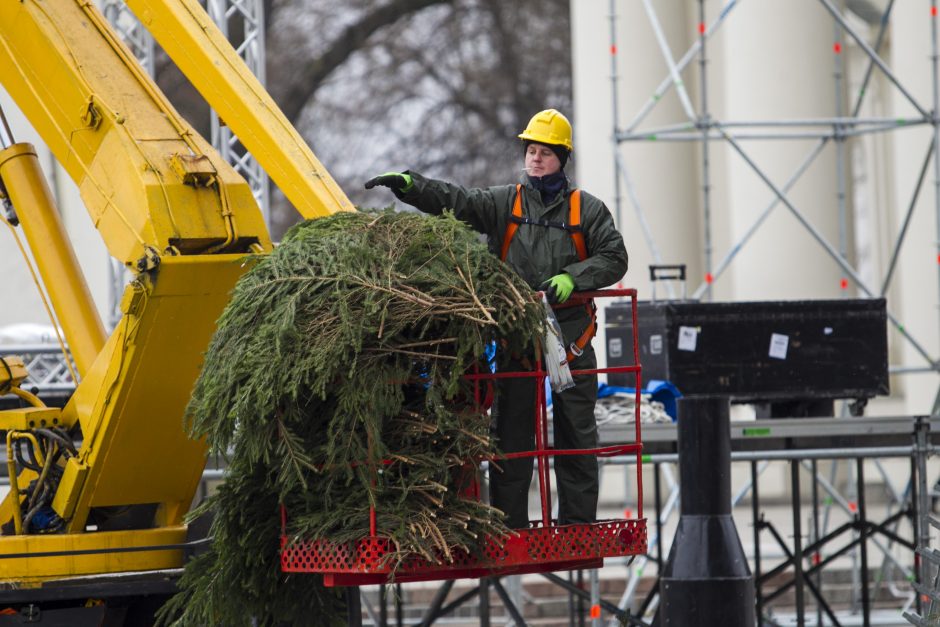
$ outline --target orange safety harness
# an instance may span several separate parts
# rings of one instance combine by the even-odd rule
[[[579,258],[582,262],[588,258],[587,248],[581,224],[580,190],[576,189],[572,191],[569,200],[569,218],[567,223],[547,220],[535,220],[523,216],[522,205],[522,184],[517,184],[516,193],[510,220],[505,231],[502,245],[500,258],[505,262],[509,250],[510,244],[520,225],[527,224],[538,226],[563,229],[570,234]],[[570,362],[582,354],[584,349],[596,333],[596,307],[592,299],[584,303],[590,320],[586,329],[574,342],[570,343],[567,352],[567,361]],[[578,305],[580,303],[555,304],[552,309],[560,309]]]

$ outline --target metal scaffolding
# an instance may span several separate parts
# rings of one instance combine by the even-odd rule
[[[207,12],[262,84],[265,80],[264,17],[262,0],[206,0]],[[268,225],[269,223],[269,185],[267,175],[257,162],[225,125],[221,123],[216,112],[211,110],[211,141],[222,157],[231,164],[247,181]],[[121,38],[151,77],[155,71],[154,51],[155,47],[153,37],[142,25],[123,0],[102,0],[102,11]],[[117,261],[111,258],[110,265],[108,325],[112,329],[121,318],[119,306],[124,287],[130,279],[129,272]]]
[[[832,17],[838,41],[847,36],[863,51],[869,62],[850,113],[846,114],[843,99],[844,66],[841,43],[836,44],[834,74],[836,115],[832,117],[759,121],[716,120],[708,107],[707,42],[743,0],[727,0],[711,23],[706,23],[705,0],[698,0],[699,37],[677,61],[665,40],[653,3],[644,0],[644,6],[668,69],[667,75],[625,128],[619,126],[616,59],[612,61],[614,128],[612,133],[617,174],[615,208],[617,216],[624,215],[619,185],[625,186],[653,259],[660,264],[661,257],[620,151],[622,144],[648,141],[665,142],[699,142],[702,146],[702,172],[701,195],[705,276],[692,295],[692,299],[711,298],[712,285],[721,277],[773,210],[782,204],[835,262],[845,275],[844,290],[850,280],[867,298],[884,297],[891,284],[898,259],[929,163],[933,160],[936,192],[935,204],[940,252],[940,159],[936,158],[939,147],[940,120],[910,93],[879,54],[896,0],[887,2],[873,45],[860,35],[831,0],[817,0]],[[926,154],[903,222],[892,249],[891,259],[880,287],[869,286],[848,260],[846,193],[846,142],[855,137],[927,125],[933,126],[933,139]],[[732,149],[774,194],[774,198],[718,262],[714,261],[711,197],[710,142],[722,141]],[[834,246],[791,200],[788,194],[830,141],[835,145],[839,238]],[[801,163],[783,185],[777,185],[742,145],[749,140],[808,140],[818,140]],[[859,117],[874,69],[878,68],[919,115],[915,117]],[[654,128],[641,128],[641,124],[668,92],[675,88],[687,120]],[[907,329],[900,319],[889,311],[888,315],[895,330],[926,360],[926,367],[894,366],[891,373],[940,371],[940,362]],[[928,0],[931,11],[933,111],[939,106],[936,0]],[[696,59],[699,67],[700,107],[696,112],[680,74]],[[610,0],[611,49],[616,57],[616,0]],[[940,387],[932,411],[940,411]]]
[[[617,61],[617,1],[609,1],[615,190],[615,212],[620,225],[625,209],[620,186],[625,188],[653,261],[662,264],[662,259],[621,152],[623,144],[645,142],[698,142],[701,146],[701,213],[703,221],[704,278],[692,294],[692,299],[712,299],[712,288],[777,206],[783,205],[843,272],[843,294],[851,281],[867,298],[884,297],[892,283],[897,264],[931,159],[933,163],[938,251],[940,247],[940,103],[940,75],[938,69],[937,0],[920,0],[931,15],[931,71],[932,101],[929,106],[914,97],[880,55],[896,0],[885,3],[872,44],[852,26],[841,8],[831,0],[816,0],[833,19],[835,115],[829,117],[759,121],[720,120],[714,117],[708,103],[709,67],[706,44],[743,0],[726,0],[710,23],[706,19],[705,0],[698,0],[698,36],[681,57],[676,60],[663,32],[654,3],[643,0],[643,6],[668,72],[627,126],[620,126]],[[847,170],[847,142],[853,138],[928,125],[932,127],[932,139],[924,157],[880,286],[869,286],[848,259]],[[716,263],[713,246],[710,151],[714,142],[724,142],[759,178],[775,196]],[[828,144],[834,144],[839,240],[833,245],[788,195]],[[752,140],[817,140],[783,185],[777,185],[743,145]],[[918,114],[911,117],[861,117],[860,112],[876,67]],[[931,521],[926,506],[925,460],[932,450],[923,442],[906,453],[924,467],[917,474],[922,484],[916,527],[918,586],[929,580],[926,568]],[[859,90],[852,103],[844,102],[845,69],[842,42],[849,38],[864,54],[867,64]],[[888,316],[894,328],[926,362],[926,366],[892,366],[891,373],[940,372],[940,363],[889,309]],[[686,119],[653,128],[641,126],[646,118],[671,90],[675,90]],[[837,503],[849,503],[836,492],[834,477],[828,481],[816,472],[816,463],[803,456],[794,456],[791,479],[797,489],[800,464],[812,472],[814,496],[821,487]],[[681,74],[693,62],[698,61],[699,107],[695,109]],[[867,528],[858,528],[852,555],[866,561]],[[789,565],[797,570],[797,606],[803,607],[801,559],[792,558]],[[679,487],[668,473],[671,492],[663,511],[668,515],[675,507]],[[859,492],[863,481],[862,463],[847,465]],[[627,607],[639,580],[630,578],[620,607]],[[882,453],[847,449],[840,456],[860,458],[866,456],[879,457]],[[756,492],[757,460],[764,464],[774,456],[766,454],[753,457],[753,486]],[[911,486],[895,496],[898,509],[910,499]],[[817,512],[814,507],[815,524],[810,537],[820,538]],[[940,410],[940,387],[931,412],[935,416]],[[651,555],[659,540],[658,535],[651,535]],[[794,516],[795,536],[799,538],[799,521]],[[879,472],[886,476],[878,459],[874,460]],[[864,624],[870,624],[866,608]]]
[[[207,0],[207,12],[236,50],[247,66],[263,85],[265,84],[265,61],[264,12],[262,0]],[[223,158],[234,166],[236,170],[246,179],[269,227],[270,221],[268,176],[257,161],[244,147],[238,139],[220,119],[214,109],[211,113],[211,141]]]
[[[922,611],[927,604],[917,592],[930,578],[914,572],[930,540],[931,525],[937,524],[931,512],[927,464],[938,438],[938,419],[899,416],[836,420],[829,418],[771,419],[732,424],[732,462],[750,466],[750,477],[732,496],[732,507],[743,508],[750,499],[751,521],[737,520],[741,530],[751,527],[753,574],[758,585],[756,603],[764,625],[805,624],[809,614],[816,614],[816,625],[885,624],[872,622],[876,613],[882,621],[894,614],[892,624],[903,623],[902,614]],[[647,621],[656,608],[656,587],[639,603],[636,593],[651,564],[659,574],[665,563],[664,529],[678,514],[680,486],[676,478],[675,425],[644,426],[645,462],[653,467],[653,511],[648,555],[640,558],[627,570],[627,579],[618,607],[631,610],[638,619]],[[759,480],[771,463],[788,464],[793,546],[783,540],[790,535],[777,527],[785,518],[765,519]],[[838,604],[822,577],[838,559],[849,562],[852,596],[847,608],[836,610]],[[865,499],[865,471],[873,468],[884,483],[886,496],[882,518]],[[910,475],[892,478],[884,467],[885,459],[909,459]],[[617,441],[625,437],[625,424],[611,424],[602,429],[602,440]],[[809,508],[801,497],[801,475],[811,478]],[[605,467],[633,463],[623,457],[603,461]],[[762,536],[775,549],[776,555],[762,554]],[[817,465],[822,460],[832,461],[827,478]],[[881,598],[882,610],[877,613],[871,600]],[[840,471],[846,474],[844,487],[835,477]],[[794,599],[781,601],[782,595],[793,592]],[[804,528],[807,508],[811,522]],[[901,533],[900,524],[911,526]]]
[[[932,520],[926,462],[938,440],[938,419],[902,416],[841,421],[829,419],[774,419],[747,423],[747,431],[734,422],[731,463],[750,468],[749,478],[731,496],[733,506],[745,513],[738,521],[742,536],[749,535],[753,543],[753,572],[758,592],[755,603],[763,625],[900,625],[907,616],[930,615],[931,607],[920,590],[932,591],[916,581],[917,556],[940,556],[940,552],[922,548]],[[658,585],[648,582],[661,574],[669,547],[665,530],[678,517],[680,490],[676,468],[676,426],[672,424],[644,425],[645,440],[651,452],[642,462],[652,473],[653,487],[648,554],[633,561],[609,560],[606,566],[627,568],[620,599],[615,603],[601,596],[601,580],[596,571],[541,575],[562,595],[569,596],[568,625],[650,627],[658,605]],[[523,626],[522,607],[534,600],[521,588],[515,595],[508,591],[519,582],[512,577],[483,580],[455,589],[453,581],[441,582],[431,600],[422,601],[429,593],[414,584],[396,584],[392,595],[387,586],[363,588],[362,609],[372,625],[414,624],[429,625],[443,623],[463,608],[463,623]],[[772,463],[787,465],[790,520],[764,517],[766,479],[760,481]],[[884,504],[868,502],[863,488],[872,469],[883,478],[888,496]],[[852,585],[837,589],[824,577],[838,561],[847,562]],[[606,425],[601,435],[603,441],[623,441],[632,425],[625,421]],[[893,480],[881,465],[885,459],[909,460],[910,475]],[[837,486],[834,462],[827,477],[817,464],[837,460],[851,470],[844,489]],[[600,460],[608,472],[632,466],[637,460],[626,456]],[[809,489],[801,485],[806,477],[812,479]],[[392,617],[387,604],[394,602]]]

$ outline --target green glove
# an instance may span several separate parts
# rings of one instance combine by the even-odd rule
[[[568,273],[563,273],[554,276],[542,283],[541,288],[545,291],[549,304],[558,304],[563,303],[568,300],[575,287],[573,279]]]
[[[378,185],[384,186],[389,188],[397,195],[410,191],[413,186],[413,179],[408,173],[387,172],[371,179],[365,183],[365,189],[371,189]]]

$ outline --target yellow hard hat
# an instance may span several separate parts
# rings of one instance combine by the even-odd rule
[[[555,109],[547,109],[536,114],[532,117],[524,131],[517,136],[522,139],[548,145],[561,145],[571,152],[573,148],[572,137],[572,127],[568,119],[561,113]]]

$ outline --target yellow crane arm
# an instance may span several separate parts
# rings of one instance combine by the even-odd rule
[[[81,427],[82,443],[57,472],[38,475],[24,465],[14,485],[25,488],[42,483],[41,499],[54,492],[47,506],[12,489],[0,503],[0,527],[17,520],[13,535],[0,535],[0,555],[40,555],[0,560],[0,581],[33,586],[59,577],[180,566],[182,554],[170,548],[185,537],[184,517],[196,491],[205,461],[206,445],[186,437],[182,419],[216,321],[244,267],[245,252],[270,250],[270,238],[248,184],[183,120],[121,42],[91,0],[1,0],[0,5],[0,81],[76,183],[88,210],[111,254],[138,273],[121,300],[122,319],[106,342],[95,334],[97,324],[87,290],[74,289],[49,292],[59,319],[79,322],[63,325],[83,378],[64,409],[45,409],[54,428]],[[129,0],[131,8],[304,216],[313,217],[353,208],[351,204],[195,0]],[[0,190],[15,205],[34,256],[51,261],[39,268],[47,285],[57,280],[75,288],[81,279],[66,239],[49,236],[60,231],[50,194],[42,192],[35,154],[28,145],[16,144],[0,150]],[[0,421],[18,439],[31,437],[33,415],[21,412]],[[54,528],[35,528],[30,512],[43,505]]]
[[[197,89],[257,160],[297,210],[306,218],[320,217],[341,210],[353,210],[351,203],[254,75],[249,72],[235,51],[196,0],[128,0],[128,4],[158,42]]]
[[[0,80],[80,189],[85,205],[112,255],[136,270],[151,269],[163,254],[202,254],[220,246],[231,252],[246,249],[254,242],[269,246],[267,231],[247,184],[174,109],[122,43],[92,2],[85,0],[50,1],[0,2]]]

